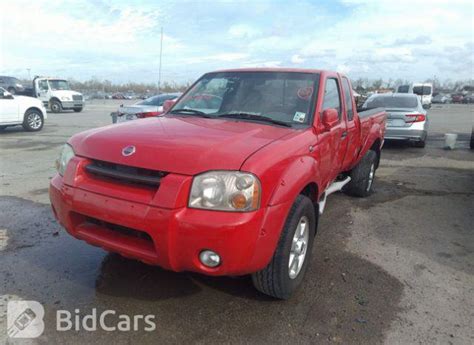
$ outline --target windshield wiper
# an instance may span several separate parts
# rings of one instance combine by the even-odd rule
[[[239,119],[246,119],[260,121],[266,122],[283,126],[288,127],[293,127],[290,123],[282,121],[276,120],[266,116],[249,113],[241,112],[238,112],[234,113],[228,113],[216,115],[219,117],[223,117]]]
[[[169,113],[172,114],[183,114],[189,113],[187,114],[195,115],[207,118],[209,118],[213,117],[203,112],[198,110],[192,109],[180,108],[182,109],[174,109]]]

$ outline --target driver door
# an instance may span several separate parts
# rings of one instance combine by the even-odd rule
[[[36,90],[37,94],[36,97],[39,99],[46,105],[49,103],[49,88],[48,81],[46,80],[40,80],[37,82],[37,86]]]

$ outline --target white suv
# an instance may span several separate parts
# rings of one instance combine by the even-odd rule
[[[41,101],[35,98],[23,96],[14,96],[4,89],[0,87],[0,131],[9,126],[22,125],[26,131],[37,131],[41,130],[47,117],[46,109]]]

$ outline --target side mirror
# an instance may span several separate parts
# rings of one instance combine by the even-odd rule
[[[163,113],[167,113],[173,106],[176,102],[176,100],[166,100],[163,104]]]
[[[324,110],[322,114],[322,123],[325,129],[329,130],[333,127],[339,122],[339,118],[338,111],[334,108],[330,108],[325,110]]]

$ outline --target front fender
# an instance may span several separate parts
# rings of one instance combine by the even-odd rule
[[[271,206],[287,202],[293,202],[301,192],[308,184],[315,183],[317,187],[320,186],[320,176],[317,162],[313,157],[307,156],[297,157],[292,163],[291,162],[279,178],[279,182],[272,195],[269,202]],[[314,201],[318,199],[318,194],[311,197]],[[319,193],[319,188],[318,189],[317,193]]]

